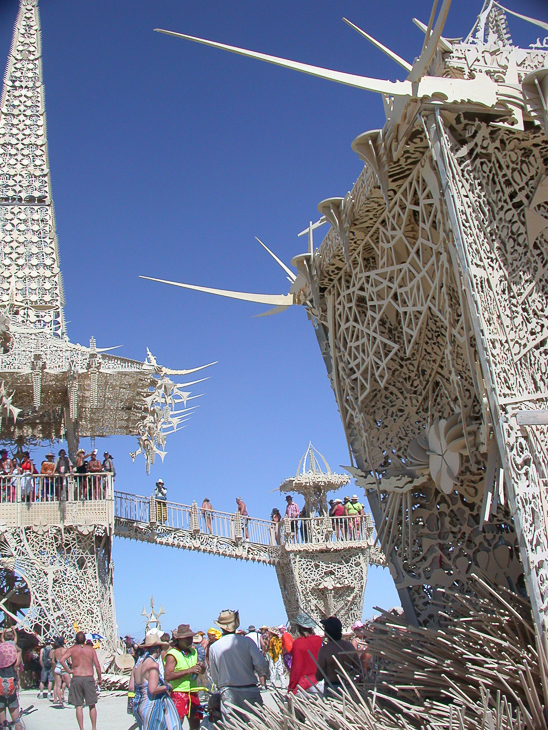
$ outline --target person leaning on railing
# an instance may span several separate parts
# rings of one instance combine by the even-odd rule
[[[12,459],[8,457],[8,452],[5,448],[0,451],[0,490],[1,488],[0,499],[3,502],[7,502],[12,501],[12,492],[11,477],[15,464],[15,463]]]
[[[46,454],[46,459],[42,462],[40,471],[41,493],[41,501],[51,501],[54,499],[55,485],[55,480],[53,477],[55,470],[54,454],[50,452]]]
[[[92,455],[86,453],[84,449],[79,449],[76,454],[76,469],[78,488],[78,494],[77,498],[82,500],[89,498],[88,491],[88,479],[87,481],[88,463],[85,459]]]
[[[333,528],[336,534],[337,539],[346,539],[344,519],[345,511],[345,507],[344,507],[341,499],[337,498],[333,500],[333,506],[329,513],[332,518],[332,522]]]
[[[63,500],[67,500],[67,477],[72,473],[72,465],[64,449],[60,449],[58,453],[58,458],[55,464],[55,473],[59,475],[56,479],[56,493],[57,497]]]
[[[30,452],[26,451],[23,453],[23,457],[20,468],[21,472],[20,482],[21,484],[21,500],[30,504],[35,498],[35,483],[36,479],[34,477],[38,472],[30,456]]]
[[[354,494],[349,502],[346,503],[345,510],[346,515],[351,518],[348,526],[351,539],[357,539],[359,536],[359,526],[360,518],[364,513],[362,504],[358,501],[358,497]]]
[[[103,471],[102,463],[97,459],[98,449],[92,449],[91,456],[88,466],[88,473],[96,475],[89,477],[91,484],[91,490],[90,499],[104,499],[104,491],[103,478],[97,475]]]

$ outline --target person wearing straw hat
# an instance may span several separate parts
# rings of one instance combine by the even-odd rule
[[[172,698],[181,721],[186,717],[189,723],[190,730],[196,730],[199,726],[204,714],[200,712],[200,701],[198,695],[200,686],[196,678],[205,672],[205,663],[199,662],[197,649],[193,645],[193,639],[195,635],[188,624],[181,624],[171,632],[176,645],[165,654],[165,680],[172,685]]]
[[[42,487],[42,501],[51,501],[54,497],[54,492],[55,482],[52,477],[55,472],[55,464],[54,460],[55,456],[52,452],[46,453],[46,459],[42,462],[40,471],[41,479],[40,479]]]
[[[294,640],[291,653],[292,659],[288,690],[295,694],[300,689],[310,693],[317,692],[316,661],[322,642],[322,638],[314,633],[315,623],[306,613],[300,612],[295,621],[299,637]]]
[[[216,685],[221,695],[221,710],[224,720],[231,712],[247,721],[246,715],[238,714],[237,707],[249,712],[249,704],[260,706],[263,702],[257,683],[256,674],[263,689],[266,685],[267,663],[261,652],[253,641],[246,637],[235,633],[240,624],[239,611],[223,610],[215,623],[221,629],[223,636],[210,647],[209,658],[211,678]]]
[[[174,703],[169,696],[170,685],[165,683],[160,676],[159,665],[162,650],[169,645],[156,634],[148,634],[143,643],[138,647],[145,653],[139,659],[131,675],[129,686],[129,691],[135,693],[133,699],[133,711],[141,730],[182,730],[181,721]]]
[[[14,730],[22,730],[22,725],[17,721],[19,717],[19,703],[17,694],[18,688],[18,668],[21,662],[20,656],[15,643],[11,640],[0,643],[0,728],[6,720],[6,710],[9,709],[12,721],[16,721],[14,726]]]

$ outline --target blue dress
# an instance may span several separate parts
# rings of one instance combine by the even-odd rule
[[[142,730],[182,730],[181,722],[174,704],[167,693],[155,694],[150,694],[148,690],[148,680],[139,685],[135,684],[135,696],[133,702],[133,712]],[[163,684],[161,678],[159,684]],[[139,661],[143,661],[146,656]]]

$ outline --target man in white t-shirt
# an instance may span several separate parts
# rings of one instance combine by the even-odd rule
[[[248,633],[246,634],[247,638],[251,639],[255,643],[260,650],[261,648],[261,636],[253,624],[248,627]]]

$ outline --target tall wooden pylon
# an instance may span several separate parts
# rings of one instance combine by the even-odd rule
[[[21,0],[0,101],[0,441],[17,446],[51,443],[65,438],[73,457],[81,437],[135,435],[139,444],[132,457],[143,453],[148,469],[158,454],[164,457],[166,439],[187,417],[188,384],[173,383],[169,375],[186,375],[199,369],[169,370],[158,364],[150,352],[144,362],[107,355],[91,338],[89,348],[69,342],[62,313],[64,304],[48,156],[38,0]],[[66,476],[51,481],[35,478],[2,479],[0,505],[0,565],[24,577],[30,590],[31,603],[21,625],[45,638],[71,633],[76,625],[89,632],[100,634],[112,643],[116,639],[111,553],[114,524],[112,485],[108,474],[95,481],[78,481]]]

